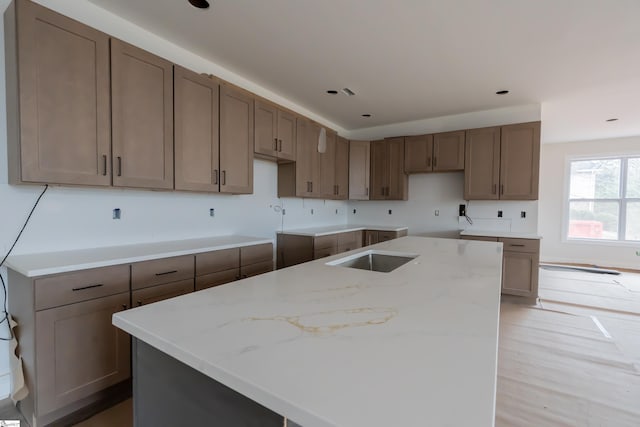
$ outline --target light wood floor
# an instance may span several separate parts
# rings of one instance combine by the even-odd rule
[[[504,298],[501,307],[496,414],[496,427],[538,427],[575,426],[640,427],[640,275],[628,273],[616,276],[540,269],[540,302],[534,306],[519,304],[517,298]],[[81,423],[76,427],[132,427],[132,403],[128,400]]]

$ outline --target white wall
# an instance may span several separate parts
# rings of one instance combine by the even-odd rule
[[[640,136],[633,137],[551,144],[542,144],[541,157],[539,215],[539,230],[543,237],[541,244],[541,261],[546,262],[567,262],[591,264],[615,267],[640,269],[640,256],[636,255],[636,251],[640,251],[640,244],[592,243],[585,243],[566,241],[563,235],[563,223],[565,216],[565,200],[567,196],[567,160],[573,156],[601,156],[628,154],[640,154]]]

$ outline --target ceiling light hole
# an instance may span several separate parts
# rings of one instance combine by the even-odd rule
[[[353,96],[356,94],[351,89],[347,88],[344,88],[340,91],[346,95],[349,96]]]
[[[611,119],[607,119],[606,122],[614,122],[618,120],[617,118],[609,118]]]
[[[329,94],[333,95],[338,94],[338,91],[336,90],[327,90],[326,93]]]
[[[365,113],[366,114],[362,114],[362,117],[368,118],[371,117],[371,114]]]
[[[500,90],[495,93],[498,95],[505,95],[509,93],[509,90]]]
[[[208,9],[210,6],[209,2],[206,0],[188,0],[191,5],[197,8],[202,9]]]

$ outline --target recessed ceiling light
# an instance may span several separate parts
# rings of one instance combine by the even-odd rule
[[[344,88],[341,90],[345,95],[349,96],[353,96],[356,94],[351,89],[347,88]]]
[[[495,93],[498,95],[505,95],[509,93],[509,91],[507,90],[500,90]]]
[[[338,94],[338,91],[336,90],[327,90],[326,93],[329,94],[333,95]]]
[[[606,122],[613,122],[619,120],[616,118],[609,118],[611,119],[607,119]]]
[[[365,118],[371,117],[371,114],[365,113],[367,114],[362,114],[362,117],[367,117]]]
[[[188,0],[191,5],[197,8],[202,9],[208,9],[210,6],[209,2],[206,0]]]

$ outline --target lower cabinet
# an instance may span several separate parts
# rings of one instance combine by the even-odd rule
[[[277,239],[277,268],[283,268],[345,252],[373,244],[405,236],[407,235],[407,230],[395,231],[369,230],[358,230],[349,232],[341,232],[320,236],[310,236],[279,233]]]
[[[196,277],[195,286],[196,290],[200,290],[232,282],[239,279],[249,277],[268,272],[273,270],[273,246],[270,242],[266,244],[254,245],[196,254]]]
[[[535,239],[505,238],[500,238],[488,236],[463,236],[462,238],[466,240],[473,240],[497,242],[503,242],[502,293],[506,294],[533,298],[537,298],[538,294],[539,240]]]
[[[132,291],[131,296],[132,306],[135,307],[141,306],[168,299],[189,293],[194,291],[194,279],[187,279],[185,280],[158,285]]]

